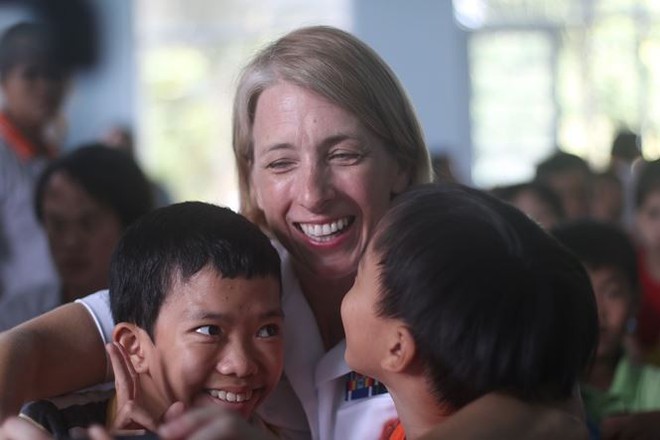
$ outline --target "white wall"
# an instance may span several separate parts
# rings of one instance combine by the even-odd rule
[[[65,142],[65,148],[77,147],[80,143],[92,141],[103,135],[112,125],[119,124],[133,126],[137,120],[135,100],[135,88],[137,71],[134,56],[133,15],[133,0],[92,0],[91,4],[97,8],[96,15],[98,24],[100,51],[99,61],[95,67],[77,75],[74,81],[72,93],[66,106],[66,113],[69,125],[69,134]]]
[[[415,106],[423,126],[429,147],[433,150],[449,152],[455,162],[458,174],[463,181],[470,183],[471,149],[469,114],[469,87],[466,34],[459,29],[453,18],[451,0],[354,0],[354,33],[368,43],[388,62],[404,85]]]

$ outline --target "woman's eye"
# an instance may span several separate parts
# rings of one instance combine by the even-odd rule
[[[257,335],[258,337],[265,338],[273,337],[279,335],[280,331],[280,327],[274,324],[270,324],[272,325],[268,325],[264,326],[258,330]]]
[[[195,329],[195,332],[205,335],[210,336],[216,336],[220,334],[220,329],[218,326],[212,325],[208,325],[206,326],[202,326]]]
[[[362,159],[363,155],[359,153],[355,152],[345,151],[338,151],[330,154],[329,157],[330,160],[341,164],[353,164],[358,162]]]
[[[289,169],[294,166],[294,161],[290,160],[282,159],[283,160],[278,160],[271,162],[266,165],[266,169],[267,168],[276,172],[280,172],[285,171]]]

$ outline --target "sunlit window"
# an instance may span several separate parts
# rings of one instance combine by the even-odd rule
[[[471,83],[471,119],[474,150],[473,178],[481,187],[524,180],[532,177],[536,163],[557,148],[581,155],[597,169],[607,166],[612,138],[618,128],[628,128],[643,135],[644,155],[650,159],[660,157],[660,3],[655,0],[454,0],[455,18],[469,33],[469,52]]]
[[[136,39],[138,50],[139,77],[138,86],[140,120],[137,129],[138,153],[149,172],[166,185],[175,201],[193,199],[210,201],[238,208],[238,197],[231,143],[231,112],[236,80],[241,68],[258,48],[284,33],[302,25],[327,24],[351,30],[349,0],[327,0],[310,2],[301,0],[137,0],[136,5]]]

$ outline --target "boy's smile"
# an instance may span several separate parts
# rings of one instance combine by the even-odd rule
[[[177,273],[171,287],[171,292],[161,307],[154,328],[153,343],[145,331],[141,336],[145,364],[142,372],[137,365],[136,369],[140,374],[140,384],[152,415],[161,414],[175,401],[181,401],[187,406],[219,405],[229,410],[237,411],[246,419],[277,384],[282,371],[282,317],[279,281],[273,277],[237,278],[222,278],[210,264],[186,281],[182,281]]]

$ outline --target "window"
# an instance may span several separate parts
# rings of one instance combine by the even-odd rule
[[[588,160],[596,170],[608,164],[611,141],[619,127],[638,131],[643,136],[643,154],[650,159],[660,157],[660,3],[652,0],[454,0],[455,18],[469,33],[469,52],[471,83],[471,116],[474,150],[473,176],[477,185],[488,186],[525,180],[533,177],[535,164],[557,148],[580,155]]]
[[[236,81],[241,68],[256,50],[289,30],[304,25],[327,24],[350,29],[349,0],[328,0],[309,2],[301,0],[175,0],[138,0],[135,15],[139,73],[139,126],[137,132],[138,152],[149,173],[168,186],[174,200],[204,200],[238,208],[238,192],[231,143],[231,126],[232,104]]]

